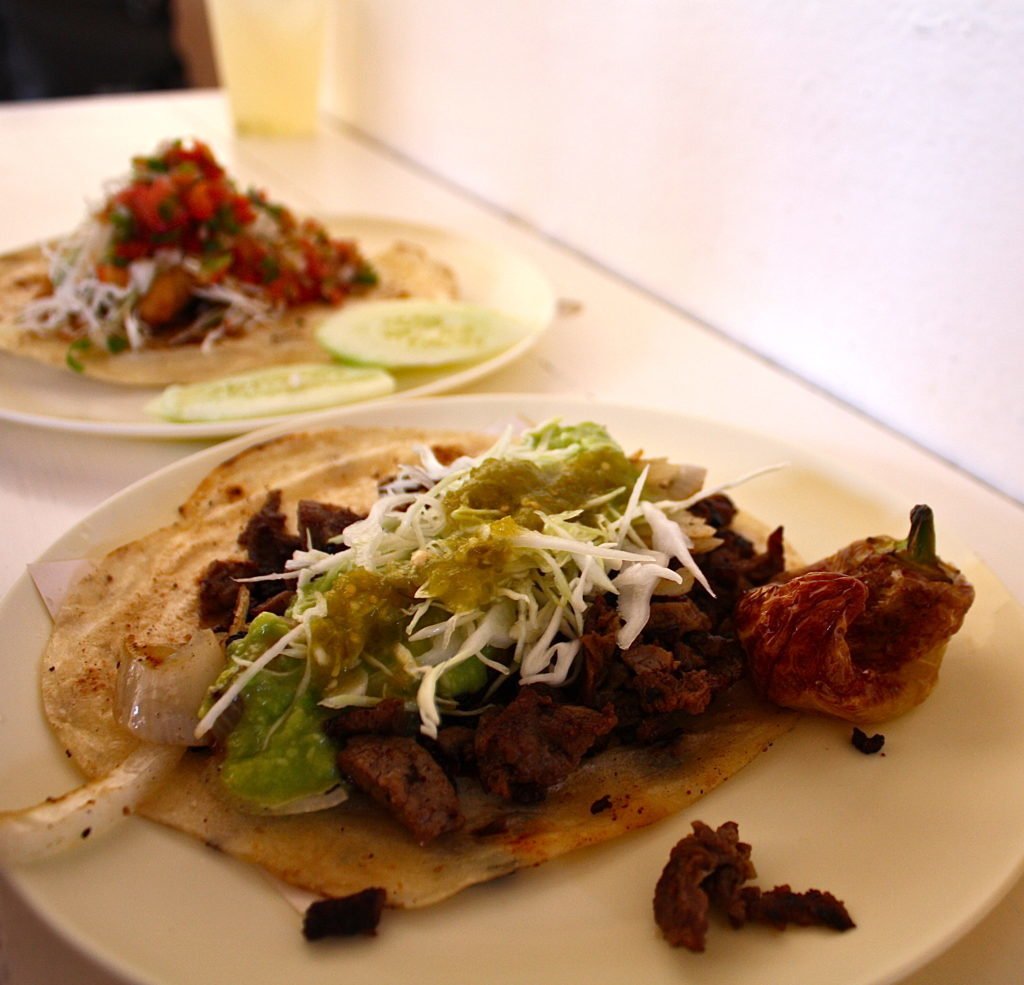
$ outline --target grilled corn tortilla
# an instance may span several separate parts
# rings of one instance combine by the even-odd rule
[[[323,317],[337,309],[323,303],[284,310],[267,322],[251,322],[242,334],[220,338],[206,350],[195,344],[128,350],[112,354],[95,347],[74,353],[84,375],[110,383],[145,386],[200,382],[276,365],[331,361],[331,355],[315,340],[315,329]],[[58,334],[42,334],[27,329],[19,322],[23,308],[48,288],[48,262],[40,246],[0,256],[0,350],[70,372],[67,361],[69,341]],[[359,297],[371,300],[408,297],[424,300],[452,300],[459,295],[454,271],[414,244],[398,242],[369,260],[379,278],[376,286]],[[345,304],[358,304],[360,299],[352,298]]]
[[[589,759],[540,804],[511,804],[484,793],[474,781],[458,782],[465,827],[420,848],[402,827],[356,792],[341,806],[317,813],[277,817],[243,814],[226,801],[217,780],[215,758],[204,752],[188,753],[164,786],[140,808],[142,815],[188,833],[234,857],[258,864],[287,883],[327,896],[342,896],[369,887],[384,887],[391,906],[416,907],[439,901],[468,886],[643,827],[684,808],[746,765],[794,724],[796,714],[763,704],[738,685],[673,744],[659,747],[614,747]],[[42,667],[43,702],[49,723],[72,759],[90,779],[106,774],[135,748],[136,740],[114,720],[113,707],[118,658],[128,635],[143,643],[184,642],[198,626],[198,578],[211,561],[236,555],[238,534],[272,488],[283,491],[282,511],[290,517],[300,499],[311,498],[366,511],[377,497],[377,481],[415,457],[415,445],[456,446],[473,455],[482,451],[494,440],[486,435],[408,430],[338,429],[294,434],[253,447],[215,468],[180,508],[176,522],[109,554],[74,588],[57,619]]]

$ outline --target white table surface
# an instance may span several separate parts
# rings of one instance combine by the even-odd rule
[[[478,239],[502,244],[533,259],[551,277],[559,297],[570,302],[538,346],[518,362],[468,388],[469,392],[546,392],[655,407],[773,434],[809,450],[853,461],[910,503],[924,497],[1006,584],[1018,600],[1024,599],[1024,568],[1019,562],[1024,509],[893,433],[859,415],[569,251],[551,243],[497,209],[490,208],[342,128],[324,125],[317,137],[280,141],[232,136],[221,96],[213,91],[14,105],[0,109],[0,252],[70,229],[107,179],[124,171],[131,154],[147,151],[165,138],[197,136],[209,142],[242,184],[258,184],[298,210],[334,214],[381,215],[444,226]],[[0,595],[48,544],[110,495],[159,468],[209,444],[90,436],[0,422]],[[905,985],[1005,985],[1024,976],[1024,885],[1022,881],[959,943],[905,981]],[[54,982],[105,985],[117,981],[58,939],[0,880],[0,985]]]

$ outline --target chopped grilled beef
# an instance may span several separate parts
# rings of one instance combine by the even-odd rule
[[[670,601],[652,601],[648,622],[643,631],[643,638],[645,642],[658,644],[671,650],[685,634],[697,631],[709,631],[712,627],[711,618],[698,607],[691,598],[683,598]]]
[[[616,637],[621,621],[616,609],[604,596],[597,596],[586,611],[580,649],[581,670],[575,690],[579,701],[589,707],[598,707],[598,692],[604,685],[618,649]]]
[[[621,659],[636,674],[651,673],[670,670],[676,661],[672,653],[660,646],[649,644],[637,644],[622,653]]]
[[[199,592],[199,610],[201,623],[203,627],[226,628],[230,626],[237,602],[240,586],[236,579],[252,577],[258,573],[258,567],[250,561],[240,560],[214,560],[206,569],[200,579]]]
[[[402,700],[397,698],[387,698],[375,705],[367,707],[350,707],[342,709],[328,719],[324,726],[325,733],[334,740],[343,740],[351,736],[361,734],[394,735],[410,734],[413,730],[413,724]]]
[[[286,517],[280,510],[282,494],[276,489],[268,494],[261,507],[250,519],[237,540],[248,556],[246,560],[216,560],[209,565],[201,579],[199,590],[200,619],[205,627],[228,628],[238,603],[239,589],[237,579],[280,573],[295,550],[306,546],[308,533],[314,547],[327,551],[336,549],[328,540],[361,516],[347,509],[307,500],[299,503],[298,512],[299,536],[289,534],[286,529]],[[293,595],[293,588],[282,588],[282,581],[248,582],[251,599],[248,619],[266,611],[283,614]]]
[[[360,789],[380,804],[409,831],[421,846],[447,832],[458,830],[464,823],[455,788],[436,761],[415,739],[403,736],[386,736],[365,734],[351,737],[337,755],[341,771]]]
[[[308,907],[304,914],[303,933],[306,939],[312,941],[331,936],[353,936],[358,934],[374,936],[386,901],[386,892],[383,888],[371,887],[344,897],[317,900]]]
[[[819,925],[842,931],[855,926],[843,903],[829,893],[814,889],[799,893],[784,884],[768,891],[742,885],[756,874],[751,858],[751,845],[739,841],[736,822],[726,822],[715,831],[699,820],[692,823],[693,833],[676,843],[655,888],[654,903],[655,919],[669,943],[699,952],[704,950],[709,910],[713,906],[723,911],[735,928],[749,922],[761,922],[782,929],[791,924],[802,926]]]
[[[728,821],[715,830],[702,822],[696,821],[692,823],[693,833],[680,840],[671,851],[669,859],[656,885],[654,897],[654,912],[656,921],[670,944],[698,952],[704,951],[710,905],[709,887],[720,897],[728,886],[737,887],[756,873],[750,859],[751,846],[738,840],[738,824]]]
[[[250,620],[262,613],[269,612],[278,615],[284,615],[295,593],[291,588],[277,592],[255,606],[250,605],[249,614]]]
[[[303,547],[304,543],[299,537],[286,532],[286,517],[280,510],[282,495],[280,490],[272,490],[267,496],[259,511],[252,516],[238,539],[238,543],[246,552],[250,561],[257,565],[261,573],[283,572],[285,563],[295,551]]]
[[[450,775],[473,775],[476,771],[475,740],[475,729],[465,725],[449,725],[439,729],[436,741],[437,750],[435,756]]]
[[[690,513],[701,518],[708,524],[718,530],[722,529],[731,525],[737,511],[735,506],[729,497],[722,493],[716,493],[701,499],[689,507]]]
[[[560,704],[539,688],[524,685],[512,702],[503,708],[490,710],[482,716],[476,732],[475,752],[481,782],[486,790],[510,800],[527,803],[543,800],[549,788],[563,781],[573,771],[596,742],[615,727],[616,717],[610,705],[599,711],[576,705]]]
[[[715,692],[715,679],[707,670],[683,671],[676,672],[672,669],[647,671],[637,674],[631,685],[640,696],[641,706],[646,712],[659,713],[685,711],[690,714],[699,714],[706,710]]]
[[[729,528],[719,530],[717,536],[724,542],[715,550],[695,556],[695,560],[707,578],[715,594],[712,596],[705,592],[696,593],[692,598],[710,617],[715,626],[720,626],[731,614],[739,596],[750,588],[764,584],[782,572],[785,566],[783,535],[781,526],[770,534],[764,552],[758,553],[750,541]]]
[[[803,892],[794,892],[789,885],[781,885],[765,892],[757,887],[743,887],[727,908],[727,914],[732,925],[738,927],[747,922],[757,922],[767,924],[781,930],[792,924],[798,926],[822,926],[841,931],[852,929],[855,925],[844,903],[828,892],[814,889]]]
[[[345,529],[353,523],[365,517],[345,507],[322,503],[311,500],[300,500],[297,511],[299,538],[303,545],[310,543],[315,549],[331,553],[341,550],[343,545],[329,542],[334,538],[343,533]]]

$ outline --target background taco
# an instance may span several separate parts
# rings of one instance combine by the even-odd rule
[[[298,217],[259,189],[240,190],[204,143],[172,141],[151,155],[134,158],[130,175],[115,186],[78,229],[62,240],[0,257],[0,350],[115,383],[145,385],[198,382],[276,364],[330,361],[330,356],[313,338],[318,320],[340,305],[362,298],[410,297],[439,300],[455,298],[459,292],[453,272],[416,245],[400,242],[373,256],[364,256],[356,242],[335,237],[320,221]]]

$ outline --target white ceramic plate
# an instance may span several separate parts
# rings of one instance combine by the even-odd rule
[[[385,913],[377,938],[306,944],[297,914],[254,870],[139,818],[72,853],[13,873],[14,884],[61,935],[134,981],[170,985],[188,981],[243,981],[252,985],[405,982],[432,985],[472,982],[747,985],[786,981],[790,985],[880,985],[900,978],[951,944],[988,910],[1017,878],[1024,854],[1024,667],[1017,652],[1024,629],[1021,608],[939,517],[940,551],[961,566],[978,590],[977,602],[947,655],[941,683],[925,705],[886,727],[884,755],[864,756],[852,749],[848,725],[808,719],[754,763],[683,814],[625,838],[466,892],[426,911]],[[498,428],[514,417],[601,420],[628,447],[709,465],[709,485],[783,459],[792,467],[753,481],[734,495],[765,520],[785,522],[791,541],[810,559],[867,533],[903,532],[909,507],[833,465],[767,438],[709,423],[650,411],[543,398],[498,396],[380,406],[330,415],[332,423]],[[734,819],[753,848],[759,884],[828,889],[846,901],[858,926],[850,933],[713,925],[703,956],[669,948],[656,931],[651,912],[652,890],[669,851],[695,818],[714,825]],[[35,801],[75,782],[43,722],[38,708],[37,659],[48,634],[48,617],[24,576],[0,606],[0,808]],[[175,508],[203,473],[265,432],[207,450],[127,489],[58,541],[44,557],[58,559],[95,554],[173,518]]]
[[[369,256],[400,240],[416,243],[455,271],[462,299],[498,309],[520,320],[527,330],[522,340],[486,359],[469,364],[396,374],[397,388],[391,399],[420,396],[455,389],[495,371],[519,357],[536,342],[555,315],[555,298],[550,283],[534,265],[520,255],[496,245],[476,242],[451,231],[376,217],[344,217],[324,220],[335,235],[355,239]],[[0,419],[69,431],[156,438],[214,438],[242,434],[282,419],[284,415],[221,422],[178,424],[154,418],[143,409],[162,389],[118,386],[0,353]]]

